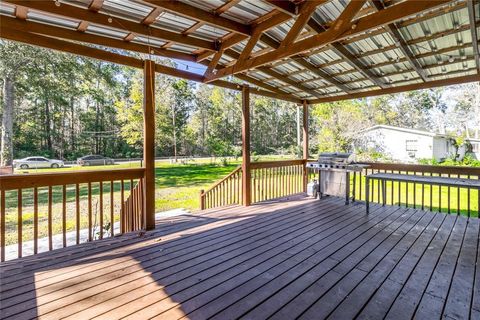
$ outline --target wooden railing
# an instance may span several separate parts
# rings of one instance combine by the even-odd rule
[[[200,206],[201,210],[217,207],[238,204],[242,204],[242,171],[240,166],[235,169],[235,170],[225,177],[216,183],[210,188],[207,191],[201,190],[200,195]]]
[[[142,203],[143,193],[142,183],[144,175],[144,168],[98,171],[54,173],[19,175],[8,175],[0,177],[0,233],[1,261],[5,261],[7,244],[16,246],[17,256],[22,257],[25,251],[33,254],[87,241],[115,236],[115,222],[119,220],[121,233],[136,230],[144,226],[143,207]],[[134,188],[134,182],[139,184]]]
[[[251,164],[251,173],[252,185],[251,189],[252,193],[252,203],[274,199],[305,192],[304,186],[305,160],[288,160],[286,161],[255,162]]]
[[[300,193],[305,192],[305,160],[288,160],[286,161],[280,161],[258,162],[251,163],[251,198],[253,203],[274,199]],[[214,184],[211,188],[206,191],[201,190],[200,195],[200,206],[201,210],[217,207],[236,204],[242,204],[242,169],[240,166],[231,173],[221,180]]]
[[[416,208],[426,210],[466,215],[467,216],[480,216],[479,195],[477,190],[466,188],[461,188],[424,184],[400,182],[386,182],[386,204]],[[354,199],[361,200],[365,200],[365,176],[376,172],[386,173],[409,174],[413,175],[453,177],[457,178],[480,179],[480,168],[471,167],[447,166],[439,166],[408,164],[380,163],[365,163],[370,167],[361,172],[350,175],[350,196]],[[370,201],[379,203],[383,203],[381,192],[381,185],[376,181],[372,181],[370,188]],[[315,174],[309,170],[308,177],[310,182],[315,177]]]

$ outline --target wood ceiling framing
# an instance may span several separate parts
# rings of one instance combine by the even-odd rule
[[[480,58],[478,38],[479,3],[469,0],[432,0],[428,1],[406,0],[202,0],[127,0],[120,2],[109,0],[4,0],[0,6],[1,12],[0,37],[97,58],[136,67],[143,61],[139,58],[127,56],[131,53],[156,56],[202,64],[207,68],[204,74],[161,66],[156,70],[170,75],[238,90],[239,84],[225,80],[232,76],[251,85],[254,93],[299,103],[305,100],[314,103],[364,97],[480,80]],[[112,48],[122,51],[111,52],[107,49]]]

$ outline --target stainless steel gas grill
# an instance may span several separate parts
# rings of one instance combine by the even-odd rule
[[[368,166],[354,163],[354,156],[350,153],[319,153],[318,162],[309,162],[306,166],[318,173],[318,193],[321,199],[323,195],[341,196],[341,197],[345,196],[345,203],[348,204],[350,199],[349,195],[350,193],[350,173],[355,172],[360,172]]]

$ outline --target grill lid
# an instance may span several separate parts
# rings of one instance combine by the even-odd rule
[[[320,153],[318,158],[318,162],[320,163],[327,164],[346,164],[350,163],[354,161],[354,157],[352,153],[330,153],[324,152],[326,153]]]

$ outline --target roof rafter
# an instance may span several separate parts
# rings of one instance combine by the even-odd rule
[[[288,76],[280,73],[269,68],[265,67],[259,67],[258,70],[268,75],[277,80],[296,88],[313,96],[318,97],[320,96],[320,94],[302,84],[298,83],[299,82],[288,78]],[[239,59],[239,54],[236,52],[230,49],[229,49],[225,51],[225,54],[235,59]]]
[[[281,11],[282,12],[290,15],[293,16],[298,14],[298,8],[296,4],[288,0],[264,0],[265,2],[269,4],[273,7]]]
[[[172,51],[152,46],[143,45],[101,36],[76,31],[31,21],[24,21],[17,19],[4,16],[2,19],[1,27],[13,29],[34,34],[40,34],[49,36],[99,45],[142,53],[148,54],[152,53],[165,57],[178,59],[188,61],[195,61],[195,57],[191,55],[179,52]]]
[[[167,10],[184,16],[190,18],[218,27],[238,33],[249,36],[251,33],[250,26],[242,23],[237,22],[233,20],[219,16],[218,14],[207,12],[198,8],[193,6],[186,3],[175,0],[142,0],[143,2],[159,7],[163,8]]]
[[[343,91],[347,93],[351,90],[345,85],[331,76],[327,73],[323,71],[317,66],[307,60],[307,58],[300,56],[294,56],[296,62],[315,74],[319,76],[324,80],[334,85],[339,88]],[[261,41],[272,47],[276,49],[280,46],[279,42],[268,35],[265,34],[261,39]]]
[[[2,24],[0,27],[0,37],[11,40],[43,47],[69,53],[106,61],[135,68],[143,68],[144,61],[140,59],[119,54],[66,41],[48,37],[7,28]],[[155,69],[156,72],[197,82],[202,82],[203,76],[183,70],[180,70],[167,66],[156,64]],[[300,104],[303,100],[285,94],[273,93],[268,91],[252,88],[250,93],[259,95],[288,101]],[[242,88],[240,85],[223,80],[216,80],[210,84],[238,91]]]
[[[6,2],[16,5],[21,5],[33,9],[38,10],[52,14],[86,21],[100,25],[118,29],[155,38],[166,40],[206,49],[216,51],[215,43],[192,37],[186,36],[173,32],[151,27],[147,27],[143,24],[116,17],[112,17],[107,14],[91,12],[91,11],[67,4],[63,3],[59,6],[55,5],[55,1],[13,0],[3,0]]]
[[[373,28],[379,27],[395,21],[445,4],[452,0],[421,1],[411,0],[407,0],[381,11],[360,19],[354,22],[352,22],[344,16],[339,20],[326,32],[298,41],[287,47],[281,47],[273,51],[251,59],[242,64],[228,67],[217,73],[217,78],[236,73],[270,63],[273,61],[289,57],[318,47],[327,45],[331,43],[353,35],[359,34]],[[359,9],[358,5],[364,3],[364,1],[355,1],[348,4],[350,5],[357,5],[356,10],[351,10],[352,17]]]
[[[318,6],[326,1],[325,0],[315,1],[307,1],[302,4],[299,11],[299,15],[295,21],[293,25],[286,36],[281,43],[281,46],[287,46],[295,41],[308,22]]]
[[[375,96],[402,92],[423,89],[446,86],[448,85],[480,81],[480,75],[476,74],[474,75],[462,76],[454,78],[445,79],[426,82],[410,84],[401,86],[392,87],[385,89],[373,90],[369,91],[365,91],[344,95],[328,97],[318,99],[310,100],[309,103],[312,104],[331,102]]]
[[[476,23],[477,19],[475,13],[475,2],[476,1],[472,0],[471,1],[467,1],[468,15],[469,13],[470,28],[472,40],[473,50],[476,57],[475,60],[476,66],[479,74],[480,72],[480,54],[478,38],[477,29],[477,25]]]
[[[264,32],[291,19],[291,16],[280,12],[275,12],[269,15],[269,18],[258,23],[251,24],[251,28],[257,32]],[[239,34],[233,34],[223,41],[222,40],[222,45],[227,49],[235,45],[236,44],[241,42],[248,38],[247,36]],[[205,51],[207,52],[202,52],[197,55],[197,61],[201,61],[208,58],[214,53],[211,51]]]
[[[414,69],[424,82],[428,81],[428,76],[419,63],[416,58],[414,54],[404,39],[395,23],[391,23],[386,26],[390,33],[394,39],[395,43],[405,56],[410,63]],[[384,5],[383,1],[379,0],[371,0],[376,8],[380,11],[385,9],[386,6]]]

